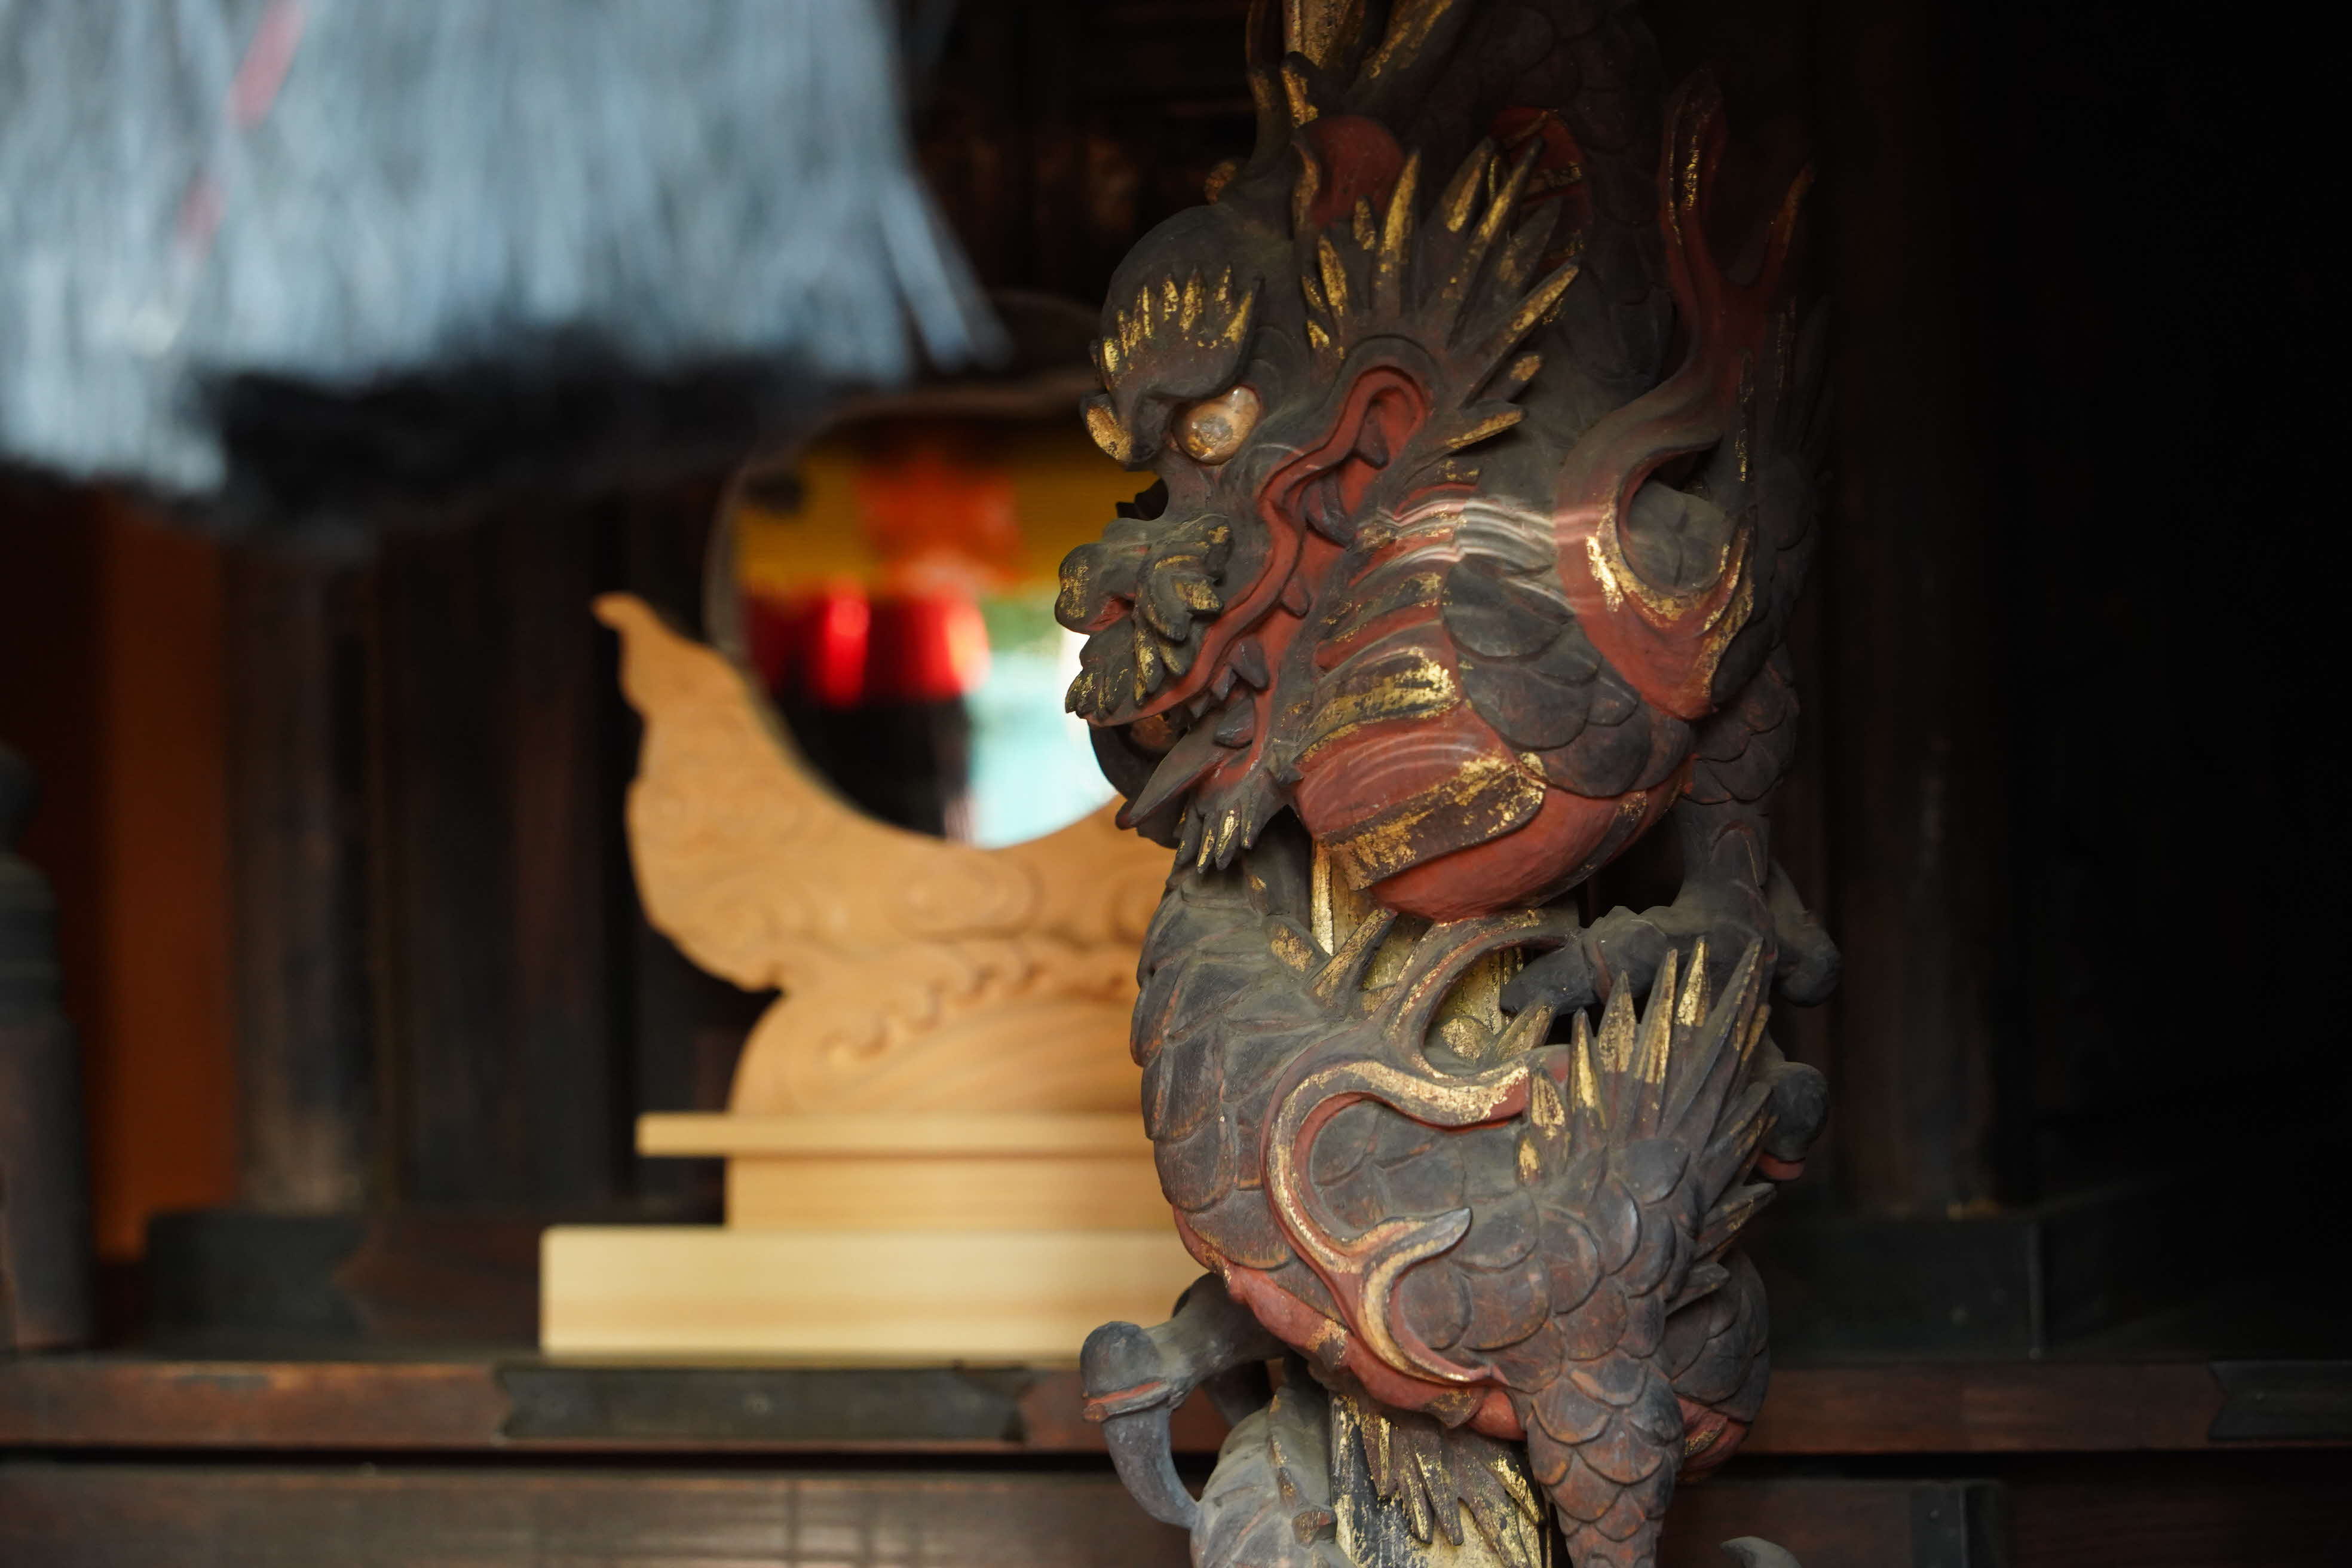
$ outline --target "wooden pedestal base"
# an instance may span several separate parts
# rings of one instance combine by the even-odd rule
[[[728,1223],[723,1226],[554,1226],[542,1241],[541,1346],[551,1352],[621,1354],[773,1354],[821,1359],[1068,1361],[1091,1329],[1108,1320],[1158,1322],[1199,1271],[1170,1226],[1138,1118],[1130,1114],[732,1115],[648,1115],[638,1125],[642,1153],[728,1158]]]

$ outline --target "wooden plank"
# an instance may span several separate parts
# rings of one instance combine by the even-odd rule
[[[862,1114],[650,1113],[637,1118],[637,1147],[645,1155],[806,1154],[988,1154],[1150,1155],[1152,1148],[1137,1114],[1129,1112]]]
[[[761,1564],[767,1568],[1176,1568],[1190,1559],[1183,1533],[1149,1520],[1106,1473],[698,1474],[374,1468],[238,1468],[17,1463],[0,1464],[0,1559],[60,1568],[146,1568],[154,1563],[235,1561],[244,1568],[331,1563],[362,1568],[495,1568],[509,1564],[631,1565]],[[1804,1478],[1709,1482],[1680,1499],[1661,1554],[1662,1568],[1722,1568],[1716,1542],[1734,1534],[1767,1533],[1796,1549],[1809,1568],[1891,1568],[1928,1560],[1914,1554],[1915,1520],[1922,1492],[1956,1494],[1948,1485]],[[1977,1557],[1935,1557],[1937,1567],[1977,1562]]]
[[[1763,1410],[1741,1452],[1752,1454],[1966,1453],[2201,1448],[2221,1404],[2221,1388],[2205,1363],[2108,1364],[2012,1363],[1776,1369]]]
[[[203,1362],[105,1356],[62,1356],[0,1361],[0,1447],[477,1448],[516,1446],[506,1431],[511,1404],[500,1384],[509,1368],[538,1365],[535,1357],[365,1362]],[[2221,1385],[2206,1364],[1965,1363],[1785,1369],[1776,1373],[1764,1413],[1742,1450],[1744,1457],[1916,1454],[2146,1453],[2213,1448],[2278,1452],[2280,1439],[2215,1445],[2209,1434],[2223,1405]],[[1064,1367],[1028,1370],[1017,1447],[1038,1452],[1098,1451],[1099,1430],[1082,1420],[1076,1373]],[[1213,1452],[1223,1428],[1198,1401],[1178,1417],[1178,1447],[1197,1453]],[[667,1450],[704,1441],[684,1433],[673,1438],[616,1441],[613,1446]],[[782,1449],[809,1445],[798,1439],[764,1444],[738,1433],[711,1438]],[[2326,1378],[2334,1363],[2311,1363],[2315,1376]]]
[[[0,1561],[67,1568],[147,1568],[158,1563],[236,1562],[242,1568],[284,1568],[330,1563],[352,1568],[502,1568],[509,1564],[684,1568],[689,1564],[815,1568],[1177,1568],[1188,1560],[1184,1535],[1143,1515],[1108,1475],[668,1475],[352,1468],[266,1470],[0,1464]]]
[[[2343,1505],[2352,1488],[2352,1458],[2340,1451],[2232,1455],[2104,1457],[2051,1462],[2020,1473],[2007,1492],[2011,1542],[2008,1568],[2337,1568],[2352,1561],[2352,1516]]]
[[[394,1450],[478,1447],[496,1444],[509,1405],[488,1361],[399,1363],[164,1361],[104,1356],[57,1356],[0,1362],[0,1446],[55,1448],[79,1447],[266,1449],[323,1447]]]
[[[1169,1210],[1149,1151],[1122,1157],[1044,1155],[738,1157],[728,1162],[726,1214],[729,1226],[852,1230],[1162,1232]]]
[[[558,1226],[548,1231],[542,1251],[541,1343],[552,1352],[621,1355],[783,1354],[832,1360],[1074,1360],[1087,1332],[1108,1320],[1158,1321],[1201,1271],[1170,1231],[776,1231],[700,1226]]]

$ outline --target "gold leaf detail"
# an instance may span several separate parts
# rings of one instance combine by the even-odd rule
[[[1131,437],[1109,407],[1098,403],[1090,403],[1084,411],[1084,418],[1089,433],[1097,445],[1108,456],[1123,464],[1130,460],[1132,454]]]
[[[1643,1020],[1640,1033],[1636,1075],[1644,1084],[1658,1085],[1664,1081],[1672,1037],[1674,1006],[1677,980],[1678,952],[1669,948],[1654,980],[1653,998]]]
[[[1632,1002],[1630,983],[1621,974],[1612,987],[1596,1042],[1598,1065],[1603,1072],[1612,1075],[1623,1073],[1631,1064],[1635,1043],[1636,1023]]]
[[[1324,293],[1335,321],[1349,312],[1347,278],[1340,258],[1328,238],[1318,239],[1318,254]]]
[[[1701,937],[1695,945],[1690,961],[1690,968],[1675,1008],[1676,1023],[1695,1028],[1704,1023],[1710,1007],[1710,1001],[1707,976],[1707,949],[1705,938]]]
[[[1566,1126],[1566,1110],[1549,1077],[1540,1070],[1531,1075],[1529,1081],[1528,1117],[1533,1125],[1546,1133],[1557,1132]]]
[[[1302,71],[1293,63],[1286,62],[1282,68],[1282,79],[1294,126],[1303,126],[1317,119],[1318,111],[1311,100],[1307,82]]]
[[[1507,329],[1507,335],[1513,339],[1522,336],[1550,315],[1580,274],[1580,266],[1572,262],[1562,266],[1535,289],[1515,312]]]
[[[1445,438],[1444,450],[1456,450],[1475,444],[1512,427],[1523,419],[1525,410],[1515,406],[1499,411],[1479,421],[1467,429]]]
[[[1493,155],[1492,143],[1482,140],[1465,160],[1440,195],[1438,205],[1438,216],[1448,232],[1460,233],[1468,221],[1486,168]]]
[[[1430,35],[1447,14],[1467,0],[1402,0],[1392,7],[1385,36],[1361,73],[1363,84],[1375,87],[1420,55]]]
[[[1374,289],[1376,309],[1386,314],[1399,313],[1402,307],[1402,284],[1412,226],[1420,158],[1417,150],[1408,157],[1400,174],[1385,215],[1375,268]]]

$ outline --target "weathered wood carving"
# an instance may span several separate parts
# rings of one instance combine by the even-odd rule
[[[1129,824],[1177,850],[1177,869],[1147,938],[1132,1036],[1162,1187],[1204,1278],[1165,1326],[1102,1328],[1084,1353],[1089,1394],[1130,1488],[1155,1515],[1192,1528],[1199,1563],[1651,1563],[1673,1489],[1727,1458],[1756,1414],[1766,1385],[1765,1301],[1736,1244],[1745,1223],[1801,1165],[1825,1110],[1821,1076],[1784,1059],[1767,1034],[1769,995],[1816,1002],[1835,981],[1836,953],[1772,861],[1766,805],[1791,759],[1795,702],[1783,635],[1812,546],[1821,451],[1819,322],[1794,304],[1786,272],[1804,180],[1740,235],[1710,221],[1725,137],[1718,97],[1704,77],[1668,97],[1633,9],[1613,0],[1290,0],[1255,7],[1248,37],[1260,123],[1256,152],[1139,245],[1113,284],[1085,418],[1103,447],[1158,482],[1065,569],[1061,616],[1090,637],[1069,702],[1090,721]],[[1664,820],[1674,823],[1685,879],[1670,905],[1583,918],[1574,893],[1589,876]],[[1167,1412],[1204,1384],[1238,1421],[1202,1500],[1188,1495],[1166,1458]],[[1261,1363],[1280,1356],[1289,1371],[1270,1402]]]

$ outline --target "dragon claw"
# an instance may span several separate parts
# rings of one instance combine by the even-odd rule
[[[1206,1274],[1185,1291],[1170,1321],[1149,1330],[1129,1322],[1108,1323],[1090,1332],[1079,1354],[1086,1417],[1101,1425],[1116,1468],[1130,1495],[1155,1519],[1190,1530],[1199,1520],[1199,1507],[1173,1466],[1170,1424],[1172,1412],[1203,1384],[1229,1421],[1238,1417],[1251,1395],[1265,1387],[1261,1363],[1282,1352],[1280,1343],[1227,1295],[1217,1277]]]

